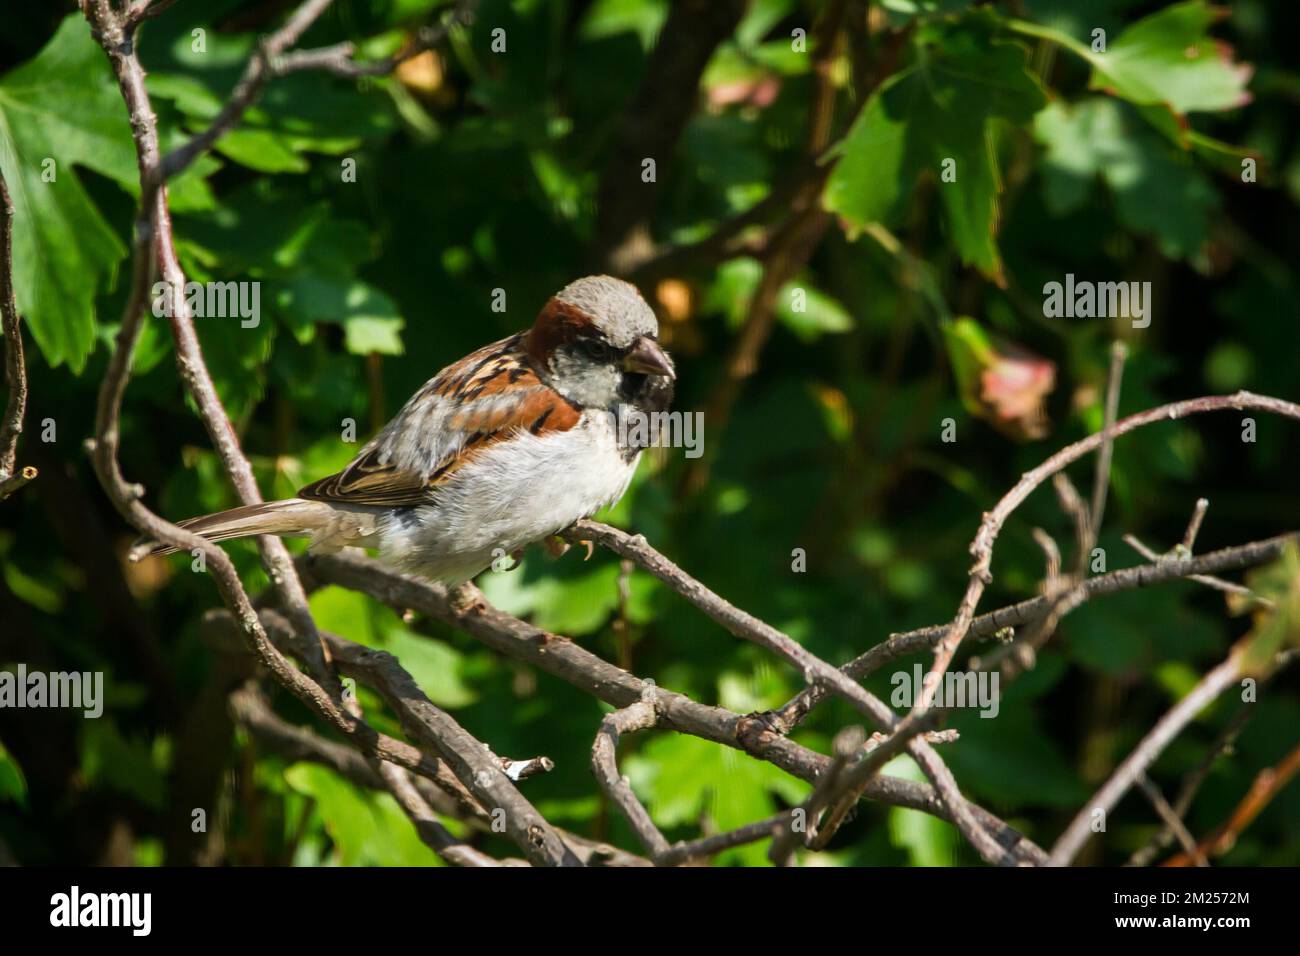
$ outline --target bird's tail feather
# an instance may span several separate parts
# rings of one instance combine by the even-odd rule
[[[320,529],[330,513],[329,508],[321,502],[296,498],[241,506],[211,514],[180,521],[179,526],[214,542],[265,534],[285,536],[309,535]],[[135,541],[130,553],[131,560],[139,560],[145,556],[176,553],[179,549],[145,538]]]

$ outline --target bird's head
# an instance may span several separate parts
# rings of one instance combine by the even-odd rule
[[[546,303],[527,335],[527,351],[545,382],[570,401],[584,408],[613,408],[622,403],[638,403],[648,392],[665,405],[665,387],[669,396],[675,373],[672,361],[657,340],[658,324],[655,314],[632,284],[607,276],[589,276],[570,283]]]

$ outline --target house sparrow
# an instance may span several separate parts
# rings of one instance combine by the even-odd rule
[[[179,523],[212,542],[263,534],[310,537],[312,552],[329,552],[348,546],[376,547],[381,558],[401,570],[454,586],[468,580],[501,556],[548,537],[618,500],[627,490],[642,449],[619,444],[621,416],[665,410],[671,402],[675,370],[659,342],[656,315],[632,285],[605,275],[575,280],[547,302],[530,329],[484,347],[437,373],[341,472],[308,484],[295,498],[239,507]],[[134,553],[168,553],[178,550],[148,542]]]

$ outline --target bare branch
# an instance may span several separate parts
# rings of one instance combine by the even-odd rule
[[[1183,551],[1190,555],[1209,506],[1209,501],[1205,498],[1199,498],[1196,503],[1193,512],[1181,543]]]
[[[641,701],[648,684],[567,639],[534,627],[491,606],[473,586],[466,587],[454,602],[443,587],[413,580],[362,557],[340,554],[300,558],[300,566],[309,585],[334,584],[364,592],[401,611],[412,610],[454,626],[501,653],[530,664],[619,708]],[[662,726],[738,749],[771,763],[799,778],[814,782],[830,760],[781,736],[763,719],[696,702],[683,695],[659,686],[654,695]],[[865,798],[903,806],[952,820],[946,801],[932,788],[895,777],[874,778],[863,793]],[[1043,852],[998,818],[966,800],[961,806],[992,834],[1003,854],[1016,862],[1045,860]],[[606,526],[588,523],[589,527],[602,529]]]
[[[35,478],[38,471],[30,465],[16,470],[18,441],[23,429],[28,393],[23,344],[13,285],[12,254],[13,205],[2,172],[0,172],[0,321],[5,343],[5,379],[8,395],[3,418],[0,422],[0,500],[4,499]]]
[[[404,62],[435,48],[455,29],[468,27],[473,21],[479,0],[464,0],[440,23],[419,28],[413,41],[393,55],[374,61],[354,61],[355,45],[347,42],[312,50],[293,51],[285,54],[272,64],[276,77],[305,70],[319,69],[344,78],[353,78],[387,75]]]
[[[650,220],[656,207],[660,188],[657,180],[646,183],[641,178],[645,159],[654,160],[661,176],[668,166],[679,139],[697,103],[701,75],[717,47],[733,33],[746,8],[745,0],[681,0],[671,5],[667,19],[649,59],[644,78],[624,112],[609,159],[602,170],[597,190],[597,215],[592,244],[592,258],[599,269],[623,275],[651,255]]]
[[[990,569],[994,542],[1002,526],[1010,515],[1044,481],[1070,464],[1121,435],[1159,421],[1176,420],[1193,415],[1220,411],[1250,409],[1300,420],[1300,406],[1283,400],[1242,391],[1228,396],[1207,396],[1171,403],[1141,412],[1117,422],[1114,426],[1067,446],[1027,473],[985,516],[970,549],[975,561],[970,573],[970,581],[957,613],[935,650],[935,660],[930,670],[933,679],[940,679],[950,664],[960,644],[970,629],[976,605],[992,578]],[[913,713],[922,713],[926,705],[923,700]]]
[[[846,771],[827,795],[828,816],[825,825],[809,830],[809,846],[815,850],[823,850],[849,816],[868,784],[888,762],[904,750],[910,737],[896,731],[891,734],[875,734],[869,743],[864,756]],[[931,711],[921,718],[921,727],[918,737],[934,743],[936,739],[930,729],[942,718],[938,711]]]
[[[289,50],[329,6],[332,0],[305,0],[280,28],[263,39],[247,64],[229,99],[207,128],[164,156],[156,172],[160,180],[165,181],[183,170],[240,122],[245,114],[259,99],[266,84],[276,77],[311,69],[322,69],[342,77],[374,76],[387,74],[404,61],[434,47],[444,39],[453,27],[468,24],[472,19],[478,0],[465,0],[439,25],[422,28],[413,42],[395,56],[359,64],[351,59],[356,47],[348,42],[314,50],[294,51]]]
[[[1128,353],[1127,347],[1123,341],[1117,340],[1112,343],[1110,354],[1110,364],[1105,401],[1102,434],[1103,441],[1098,454],[1090,507],[1089,544],[1085,550],[1090,551],[1098,537],[1104,514],[1110,479],[1114,432],[1114,424],[1118,415],[1118,407],[1124,366]]]
[[[1222,663],[1205,675],[1195,688],[1165,714],[1069,824],[1054,846],[1049,856],[1048,865],[1068,866],[1092,834],[1091,824],[1096,813],[1108,814],[1145,770],[1157,758],[1167,745],[1209,703],[1240,677],[1240,669],[1237,654],[1233,653]]]
[[[377,774],[372,763],[351,747],[324,739],[309,729],[292,724],[277,716],[260,696],[245,688],[231,695],[230,704],[236,719],[255,736],[259,743],[290,762],[305,761],[319,764],[358,785],[369,789],[390,790],[388,783]],[[470,803],[464,803],[450,796],[423,776],[416,776],[411,783],[425,803],[437,814],[463,820],[480,830],[487,830],[492,818],[465,792]],[[651,866],[650,861],[607,844],[559,829],[564,840],[587,866]]]
[[[340,670],[377,690],[397,715],[408,735],[438,752],[485,810],[503,810],[506,831],[533,863],[543,865],[578,865],[578,860],[551,827],[522,794],[504,768],[514,761],[503,761],[441,709],[435,706],[390,653],[358,645],[339,636],[320,632]],[[273,611],[264,609],[261,616],[268,628],[289,642],[295,638],[292,622]]]
[[[1181,820],[1189,810],[1196,795],[1218,759],[1231,753],[1238,737],[1255,711],[1254,705],[1248,703],[1242,705],[1219,733],[1199,763],[1184,778],[1172,808],[1175,815]],[[1146,866],[1153,862],[1158,854],[1170,845],[1174,837],[1174,830],[1168,824],[1143,847],[1134,853],[1126,865],[1133,866]],[[1278,666],[1259,677],[1259,688],[1263,688],[1300,655],[1295,649],[1284,651],[1279,657]]]
[[[658,866],[673,866],[714,856],[726,850],[771,837],[788,815],[781,813],[728,831],[674,844],[656,860]]]
[[[653,860],[662,857],[669,849],[669,843],[633,792],[627,779],[620,774],[617,765],[617,745],[621,734],[653,728],[659,720],[654,704],[654,688],[649,687],[646,698],[604,716],[592,746],[591,769],[601,788],[629,822],[641,843]]]
[[[305,0],[280,28],[260,41],[226,103],[207,128],[167,154],[151,171],[160,184],[175,176],[212,147],[217,140],[235,127],[260,96],[264,86],[275,74],[274,62],[305,33],[330,5],[333,0]]]
[[[1273,602],[1257,594],[1248,587],[1210,575],[1188,575],[1188,579],[1226,593],[1247,598],[1264,606],[1272,606]],[[1162,555],[1146,545],[1134,534],[1125,534],[1122,539],[1143,557],[1155,563],[1170,559],[1168,555]]]
[[[1084,586],[1088,599],[1150,586],[1207,572],[1235,570],[1264,563],[1278,557],[1288,543],[1300,540],[1300,533],[1293,532],[1271,538],[1223,549],[1197,557],[1173,558],[1112,572],[1089,579]],[[847,675],[860,680],[895,660],[936,646],[949,629],[949,625],[934,625],[893,635],[842,666],[841,670]],[[1028,624],[1037,618],[1050,603],[1046,596],[1039,596],[973,618],[969,631],[970,637],[988,639],[1008,629]],[[774,722],[788,733],[830,694],[819,684],[800,692],[775,713]]]
[[[1197,766],[1185,776],[1177,797],[1172,807],[1174,815],[1180,820],[1186,815],[1201,785],[1220,756],[1230,753],[1238,736],[1255,711],[1252,705],[1244,704],[1220,733]],[[1167,824],[1145,845],[1134,853],[1127,862],[1127,866],[1146,866],[1151,864],[1160,852],[1170,845],[1175,836],[1174,829]],[[1261,684],[1273,675],[1265,675]]]
[[[668,585],[734,635],[753,642],[777,654],[800,669],[806,682],[824,684],[842,696],[861,713],[885,730],[896,730],[900,721],[883,702],[845,675],[772,626],[729,603],[678,567],[646,542],[643,536],[631,536],[608,526],[589,521],[580,521],[560,535],[568,540],[593,540],[622,557],[629,559]],[[923,740],[911,739],[908,744],[909,750],[935,786],[949,802],[958,827],[987,861],[1001,860],[1005,852],[981,827],[969,812],[952,776],[933,749]]]
[[[450,863],[461,866],[492,867],[502,864],[452,836],[436,818],[428,804],[414,786],[407,771],[390,763],[375,761],[376,770],[413,824],[422,841]],[[527,865],[522,861],[518,861],[518,865]]]
[[[189,550],[199,546],[213,563],[232,609],[236,590],[244,606],[249,602],[221,549],[203,546],[194,534],[176,540],[174,526],[167,525],[173,538],[160,538],[156,522],[143,507],[123,508],[143,495],[143,489],[122,480],[116,461],[118,436],[117,421],[155,269],[166,284],[170,298],[170,322],[175,346],[177,366],[226,471],[244,505],[262,501],[253,473],[208,371],[185,294],[186,279],[176,251],[167,199],[159,169],[160,157],[157,124],[138,57],[138,45],[129,39],[122,19],[105,6],[87,12],[116,77],[129,114],[141,180],[141,214],[136,224],[133,282],[113,356],[101,389],[94,452],[102,483],[116,492],[119,509],[136,527],[159,540]],[[299,629],[310,634],[315,629],[287,549],[279,539],[265,536],[258,540],[263,562],[281,600]],[[323,649],[317,649],[308,659],[315,676],[324,686],[326,696],[338,703],[341,692],[327,665]],[[290,18],[285,36],[295,38],[324,7],[321,0],[310,0]],[[283,668],[277,676],[297,682]],[[268,653],[275,653],[269,643],[261,642]]]
[[[1061,553],[1054,539],[1042,529],[1037,527],[1032,530],[1032,536],[1044,554],[1045,562],[1046,590],[1050,593],[1059,588],[1059,579],[1061,571]]]
[[[802,814],[804,844],[808,845],[815,829],[815,823],[823,808],[833,803],[837,795],[845,790],[839,786],[846,767],[865,743],[865,734],[861,727],[851,726],[842,729],[835,737],[831,761],[802,805],[785,816],[769,849],[769,858],[775,866],[788,866],[798,841],[797,817]],[[857,804],[856,794],[850,803]]]
[[[132,286],[112,357],[101,387],[94,440],[90,443],[98,475],[112,501],[130,522],[150,536],[183,549],[197,549],[204,553],[216,584],[258,658],[277,679],[359,745],[375,761],[382,778],[395,787],[402,781],[382,766],[386,760],[420,770],[427,761],[416,749],[379,735],[347,707],[312,620],[293,564],[281,540],[263,537],[260,542],[264,561],[297,633],[307,637],[303,656],[325,687],[294,667],[270,640],[224,550],[157,517],[139,502],[144,490],[125,481],[117,461],[118,421],[132,354],[140,332],[151,279],[156,267],[170,289],[172,326],[179,367],[230,478],[246,504],[262,500],[251,471],[207,370],[183,293],[185,277],[176,254],[160,165],[157,129],[129,24],[106,3],[86,8],[95,34],[107,54],[130,114],[142,182],[141,214],[137,223]],[[494,763],[485,748],[429,704],[404,672],[387,677],[406,694],[410,727],[428,732],[478,797],[515,812],[506,829],[533,863],[577,863],[577,859],[518,793],[498,762]],[[261,56],[292,44],[326,7],[329,0],[307,0],[259,52]],[[260,80],[239,94],[224,113],[238,116],[260,89]],[[433,838],[420,807],[394,792],[423,834]],[[202,140],[195,156],[211,143]]]
[[[1143,771],[1138,776],[1136,782],[1156,810],[1170,832],[1174,834],[1187,852],[1195,856],[1197,866],[1207,867],[1209,863],[1197,848],[1195,840],[1187,830],[1181,818],[1164,797],[1159,788]]]
[[[1166,866],[1185,866],[1192,862],[1200,863],[1206,856],[1223,854],[1235,845],[1237,838],[1300,770],[1300,745],[1291,751],[1277,766],[1264,769],[1257,775],[1246,795],[1242,799],[1227,820],[1189,852],[1177,856],[1166,862]]]

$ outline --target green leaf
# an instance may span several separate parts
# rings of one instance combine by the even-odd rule
[[[694,826],[706,815],[718,831],[739,827],[775,812],[774,794],[781,796],[786,803],[795,804],[807,795],[808,785],[791,777],[770,764],[691,736],[670,734],[654,738],[641,751],[626,758],[622,766],[639,796],[643,799],[653,819],[661,827]],[[761,842],[731,854],[732,859],[750,865],[764,864],[766,848]]]
[[[980,414],[982,410],[979,400],[981,372],[997,361],[996,349],[985,331],[974,318],[960,316],[943,326],[944,343],[952,366],[959,394],[966,409],[974,414]]]
[[[19,765],[7,751],[0,741],[0,801],[12,800],[22,806],[26,806],[27,786],[25,778]]]
[[[946,15],[958,12],[971,5],[974,0],[882,0],[881,7],[889,16],[891,24],[903,24],[915,18]]]
[[[302,172],[309,168],[308,162],[284,144],[283,138],[265,130],[251,129],[236,129],[221,137],[214,145],[215,150],[248,168],[267,173]]]
[[[13,272],[17,304],[45,358],[54,366],[66,362],[75,374],[81,371],[95,344],[94,295],[112,281],[127,248],[92,203],[73,168],[79,165],[126,185],[135,183],[137,175],[126,112],[105,58],[80,15],[67,16],[52,39],[34,59],[0,78],[0,161],[15,208]]]
[[[92,786],[103,786],[129,795],[151,809],[161,810],[165,801],[166,783],[148,744],[142,738],[125,738],[111,719],[87,720],[80,741],[80,761],[86,783]]]
[[[400,333],[404,322],[399,318],[385,318],[374,316],[355,316],[344,320],[346,349],[351,353],[361,355],[375,353],[393,355],[400,355],[403,351]]]
[[[998,197],[1001,187],[993,145],[998,120],[1024,125],[1046,100],[1041,86],[1025,69],[1026,50],[1019,44],[993,40],[985,18],[962,24],[948,24],[923,32],[915,65],[895,76],[874,95],[836,151],[840,158],[826,185],[824,206],[859,229],[873,222],[897,221],[906,210],[921,175],[935,177],[950,236],[962,260],[1000,282],[1003,264],[995,242],[999,214]],[[942,181],[945,170],[956,176],[954,181]]]
[[[840,303],[827,294],[801,283],[789,283],[779,292],[776,313],[780,321],[803,341],[814,341],[824,334],[846,332],[853,327],[852,318]],[[794,309],[796,286],[803,294],[803,308],[799,310]]]
[[[889,830],[891,842],[906,851],[913,866],[952,866],[960,838],[954,826],[934,816],[915,810],[895,807],[889,811]],[[909,756],[899,756],[887,763],[882,771],[887,775],[911,780],[920,783],[925,782],[925,776]]]
[[[1165,104],[1178,115],[1200,111],[1221,111],[1243,105],[1251,100],[1246,86],[1254,69],[1248,64],[1233,62],[1231,48],[1207,34],[1208,28],[1227,13],[1226,8],[1215,8],[1202,0],[1189,0],[1155,12],[1123,31],[1102,53],[1058,30],[1020,21],[1011,22],[1015,30],[1057,42],[1093,65],[1091,88],[1106,90],[1140,105]]]
[[[285,771],[285,779],[294,790],[315,800],[316,808],[335,847],[342,865],[419,866],[440,865],[434,852],[419,841],[410,822],[390,796],[367,793],[323,767],[310,764],[298,764]]]
[[[369,601],[363,594],[332,586],[313,593],[310,600],[311,611],[320,628],[343,634],[360,643],[385,650],[394,655],[435,704],[449,709],[471,705],[478,697],[464,679],[465,657],[446,642],[412,632],[393,611]]]
[[[487,572],[477,581],[492,604],[517,616],[530,615],[537,627],[571,636],[579,636],[596,632],[618,607],[618,564],[611,562],[584,564],[573,550],[549,567],[531,555],[519,568],[510,571]],[[629,581],[630,592],[629,615],[633,620],[645,620],[648,595],[656,585],[643,574],[633,574]],[[543,573],[535,573],[538,567],[547,567]]]
[[[666,0],[653,0],[646,2],[639,0],[596,0],[585,13],[579,31],[579,37],[589,40],[611,36],[625,32],[635,33],[646,51],[651,48],[667,17],[668,7]]]
[[[275,294],[276,306],[297,339],[302,342],[311,341],[316,322],[333,322],[344,325],[347,350],[354,354],[402,354],[403,347],[400,335],[404,322],[395,303],[385,294],[364,281],[314,272],[303,274],[280,287]]]
[[[1190,0],[1153,13],[1123,32],[1104,54],[1095,54],[1093,88],[1112,88],[1135,103],[1167,103],[1178,113],[1225,110],[1243,105],[1251,99],[1245,88],[1252,72],[1251,66],[1232,62],[1230,49],[1208,35],[1208,27],[1228,13],[1226,8],[1214,8],[1202,0]]]
[[[1252,571],[1247,577],[1249,588],[1271,604],[1265,605],[1234,595],[1234,607],[1254,609],[1254,626],[1235,648],[1242,673],[1254,675],[1271,673],[1278,665],[1278,655],[1288,648],[1300,647],[1300,550],[1291,542],[1276,561]]]
[[[738,257],[720,265],[715,271],[713,280],[700,305],[703,312],[720,312],[730,328],[738,328],[743,322],[751,300],[761,279],[763,268],[761,263],[754,258]]]
[[[385,639],[382,646],[396,657],[404,668],[433,702],[443,708],[454,709],[469,706],[477,700],[477,696],[463,679],[465,656],[447,643],[431,637],[415,634],[403,626],[393,626],[385,630]]]
[[[755,0],[748,8],[735,32],[735,43],[742,49],[750,49],[759,45],[768,34],[784,19],[790,15],[795,5],[793,0]]]
[[[1116,196],[1116,212],[1121,222],[1133,230],[1156,237],[1167,256],[1187,258],[1196,253],[1208,238],[1210,225],[1220,202],[1207,176],[1187,156],[1137,120],[1134,110],[1113,99],[1095,96],[1072,106],[1059,102],[1052,103],[1035,117],[1035,137],[1047,146],[1043,176],[1045,200],[1050,211],[1059,215],[1072,212],[1086,205],[1094,182],[1100,177]]]

